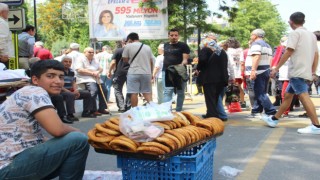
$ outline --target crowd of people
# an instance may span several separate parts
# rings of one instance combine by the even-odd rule
[[[53,58],[50,50],[46,49],[43,42],[34,40],[35,28],[29,24],[18,37],[19,41],[19,68],[26,70],[31,78],[31,84],[18,90],[0,105],[0,126],[2,130],[0,134],[0,178],[50,179],[58,176],[62,179],[82,179],[89,148],[86,136],[77,129],[65,124],[80,120],[75,115],[75,100],[83,99],[82,117],[93,118],[103,114],[109,114],[110,92],[113,87],[117,106],[120,113],[124,112],[138,105],[139,93],[148,102],[152,101],[152,82],[157,84],[157,103],[172,101],[175,93],[177,95],[175,112],[182,111],[185,99],[186,87],[189,77],[186,66],[190,57],[190,47],[186,43],[179,41],[179,29],[169,29],[168,34],[168,42],[162,43],[158,46],[158,56],[154,57],[151,48],[139,40],[139,33],[130,33],[126,38],[119,42],[117,47],[114,51],[108,46],[103,46],[102,51],[98,53],[91,47],[85,47],[81,53],[79,43],[72,43],[60,56]],[[203,93],[207,110],[203,117],[217,117],[227,122],[228,116],[222,103],[228,86],[236,86],[239,90],[239,97],[235,99],[243,107],[247,106],[244,96],[248,92],[251,109],[251,117],[259,117],[271,127],[276,127],[281,117],[289,112],[294,97],[301,101],[312,124],[304,128],[298,129],[298,133],[307,134],[320,134],[320,127],[314,105],[309,96],[309,87],[306,81],[316,81],[319,74],[318,63],[318,52],[317,42],[320,42],[320,35],[318,31],[313,34],[304,28],[304,13],[296,12],[290,16],[289,24],[293,30],[287,37],[279,39],[281,44],[274,51],[265,39],[266,34],[263,29],[255,29],[251,33],[248,49],[244,50],[236,39],[232,37],[224,41],[218,41],[214,34],[208,34],[202,42],[201,47],[193,64],[199,96]],[[272,89],[276,89],[274,95],[278,97],[280,92],[281,105],[277,111],[275,104],[271,102],[267,94],[270,76],[274,84]],[[1,67],[3,70],[10,55],[9,48],[1,48]],[[8,7],[0,3],[0,24],[7,18]],[[43,129],[54,137],[48,140],[44,138]],[[0,41],[1,45],[5,43],[10,48],[7,36]],[[127,92],[122,91],[126,82]],[[7,35],[11,33],[0,29]],[[278,73],[280,68],[287,68],[282,70]]]

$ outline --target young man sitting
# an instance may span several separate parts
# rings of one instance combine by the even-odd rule
[[[59,179],[64,179],[81,180],[83,176],[89,148],[87,136],[78,129],[74,128],[62,123],[51,102],[50,95],[60,94],[62,88],[64,84],[64,67],[60,62],[53,60],[48,60],[44,61],[39,61],[33,64],[31,70],[31,81],[32,85],[26,86],[13,93],[4,103],[0,105],[0,179],[52,179],[59,176]],[[43,133],[43,129],[47,131],[53,138],[46,140]]]

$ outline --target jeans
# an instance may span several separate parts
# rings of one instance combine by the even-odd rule
[[[177,95],[176,110],[178,112],[182,111],[184,101],[185,97],[185,94],[186,82],[183,82],[182,85],[183,88],[180,90],[177,89],[176,92]],[[164,102],[168,102],[172,100],[173,95],[175,87],[166,87],[165,84],[165,71],[162,71],[162,77],[164,90],[164,94],[163,100]]]
[[[164,103],[163,102],[163,89],[164,89],[163,85],[162,78],[156,78],[157,92],[158,104]]]
[[[85,168],[86,162],[87,157],[89,149],[88,139],[86,135],[82,133],[78,132],[71,132],[63,137],[53,138],[41,144],[39,144],[31,148],[25,150],[17,155],[9,165],[0,170],[0,179],[16,179],[27,180],[48,179],[52,179],[59,176],[59,180],[81,180],[83,176]]]
[[[255,80],[253,80],[247,79],[250,101],[254,100],[253,101],[253,103],[251,113],[260,113],[264,110],[267,115],[273,115],[276,113],[276,109],[271,102],[267,94],[266,88],[269,80],[269,76],[270,70],[267,70],[261,74],[257,75]]]
[[[101,75],[101,77],[100,75],[101,79],[103,82],[107,90],[107,92],[106,96],[108,103],[110,99],[110,93],[112,85],[112,81],[113,77],[109,78],[111,79],[107,78],[107,76],[105,75]]]
[[[308,92],[308,85],[304,79],[300,78],[290,78],[289,83],[287,87],[286,92],[290,93],[291,94],[296,94],[298,95],[303,93]]]
[[[127,110],[131,108],[131,98],[130,100],[131,95],[127,93],[126,92],[126,96],[124,99],[123,91],[123,87],[126,82],[127,78],[126,75],[121,75],[123,76],[118,76],[113,78],[113,85],[116,101],[117,105],[119,109],[117,109],[121,111],[123,110]]]
[[[228,117],[223,105],[223,103],[222,103],[225,92],[227,87],[224,87],[224,88],[219,95],[217,106],[216,109],[217,107],[218,117],[221,119],[227,119]]]

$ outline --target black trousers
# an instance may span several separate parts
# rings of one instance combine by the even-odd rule
[[[68,114],[72,114],[75,113],[75,96],[73,93],[69,92],[63,92],[60,94],[51,96],[51,99],[54,106],[57,110],[58,115],[61,117],[62,117]],[[77,99],[83,99],[83,111],[87,112],[92,110],[92,106],[90,98],[91,98],[90,94],[88,91],[84,90],[80,90],[79,93],[80,93],[80,97]],[[66,103],[66,107],[65,109],[64,100]]]
[[[219,95],[224,89],[224,86],[226,86],[222,83],[207,83],[203,85],[204,91],[205,102],[206,104],[207,110],[206,117],[215,117],[219,118],[218,112],[217,110],[217,106]]]
[[[120,111],[121,110],[127,110],[131,108],[131,103],[130,96],[131,98],[130,94],[126,93],[126,98],[124,99],[123,91],[123,87],[126,82],[127,78],[124,74],[123,76],[118,76],[113,78],[113,85],[116,101],[117,105]]]

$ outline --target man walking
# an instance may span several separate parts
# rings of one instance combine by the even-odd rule
[[[123,87],[125,83],[127,80],[127,75],[129,67],[129,63],[122,60],[122,55],[124,48],[126,44],[126,40],[122,40],[124,41],[121,41],[121,47],[117,48],[112,57],[112,62],[111,60],[109,71],[107,75],[108,79],[112,77],[112,72],[114,69],[113,80],[112,78],[113,84],[113,85],[116,101],[118,108],[118,112],[124,112],[132,107],[131,106],[130,94],[126,93],[126,98],[124,99],[123,91]]]
[[[7,4],[1,3],[0,4],[0,62],[4,63],[8,69],[8,62],[10,57],[14,57],[14,50],[12,40],[12,34],[9,28],[8,19],[9,12],[9,8]]]
[[[269,44],[264,41],[265,32],[261,29],[255,29],[251,34],[252,43],[247,56],[245,63],[245,71],[247,84],[249,91],[250,103],[253,104],[251,112],[251,117],[255,117],[264,110],[265,114],[269,115],[273,115],[277,112],[266,93],[267,86],[269,79],[270,69],[270,63],[272,56],[272,50]]]
[[[189,46],[185,43],[181,42],[179,42],[179,31],[176,29],[171,29],[168,34],[169,36],[169,42],[165,43],[164,46],[164,59],[162,71],[162,77],[164,85],[163,84],[164,90],[164,102],[172,101],[172,97],[174,92],[175,87],[170,87],[166,85],[166,81],[168,81],[168,77],[167,79],[165,73],[169,66],[174,65],[186,65],[189,57],[190,50]],[[185,92],[186,82],[182,82],[181,85],[182,88],[176,90],[177,96],[176,111],[182,111],[182,109],[185,97]]]
[[[285,52],[281,58],[277,66],[273,68],[270,75],[273,77],[282,65],[290,58],[289,69],[289,83],[285,94],[284,101],[279,108],[278,112],[273,116],[266,116],[262,118],[270,127],[274,127],[278,124],[278,120],[290,105],[294,94],[297,94],[311,120],[312,124],[304,128],[297,129],[297,132],[303,134],[320,134],[320,127],[316,112],[315,107],[309,96],[308,91],[308,86],[306,80],[312,81],[316,76],[315,72],[317,68],[318,62],[318,54],[317,41],[316,37],[313,33],[308,31],[303,25],[305,21],[305,15],[300,12],[294,12],[290,17],[289,24],[293,31],[289,34],[288,39],[287,47]]]
[[[130,66],[128,71],[127,80],[127,92],[131,94],[131,106],[134,107],[138,105],[138,93],[142,93],[146,101],[148,102],[152,101],[152,90],[151,83],[152,79],[153,61],[153,55],[151,49],[148,45],[143,44],[139,41],[139,37],[137,33],[130,33],[127,37],[128,45],[124,49],[122,56],[124,62],[129,62]]]

